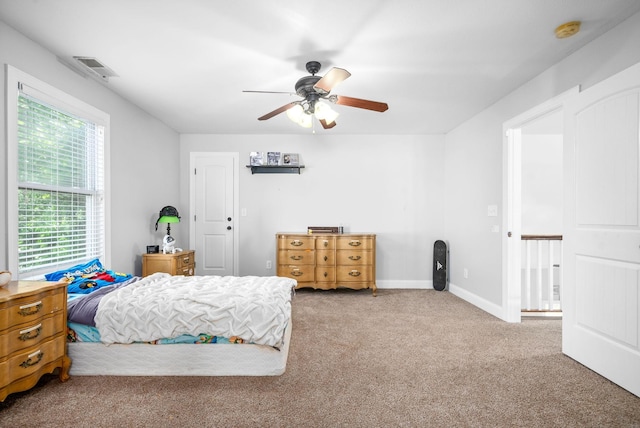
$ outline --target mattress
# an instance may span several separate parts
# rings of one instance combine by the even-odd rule
[[[77,376],[109,375],[114,376],[277,376],[285,373],[290,343],[292,327],[291,319],[285,330],[284,343],[279,350],[271,346],[251,344],[217,344],[213,345],[197,344],[173,344],[157,345],[140,343],[128,344],[113,344],[107,345],[100,343],[78,342],[68,343],[68,354],[72,361],[70,375]]]

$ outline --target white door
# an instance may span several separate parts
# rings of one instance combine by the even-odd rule
[[[191,211],[194,215],[191,241],[196,253],[196,275],[238,275],[237,256],[238,250],[237,246],[238,236],[237,205],[238,157],[237,153],[191,153]]]
[[[565,105],[564,166],[564,260],[563,327],[563,352],[586,366],[640,397],[640,222],[639,215],[640,63],[570,98]]]

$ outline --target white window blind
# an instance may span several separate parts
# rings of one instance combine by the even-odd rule
[[[71,113],[56,105],[44,95],[24,84],[20,84],[18,94],[18,124],[17,128],[18,146],[18,269],[20,274],[52,271],[58,266],[78,263],[92,258],[104,256],[105,245],[104,143],[105,127],[77,112]]]

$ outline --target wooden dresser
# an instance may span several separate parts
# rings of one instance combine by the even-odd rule
[[[191,276],[195,275],[195,250],[187,250],[170,254],[164,254],[160,253],[152,254],[143,254],[142,267],[142,277],[147,276],[157,272],[164,272],[173,275],[180,275]]]
[[[278,233],[276,237],[277,243],[277,275],[298,280],[297,288],[308,287],[326,290],[342,287],[354,289],[362,289],[371,288],[375,297],[377,291],[375,275],[376,269],[376,234],[312,234]]]
[[[67,312],[66,306],[67,296],[67,283],[36,281],[15,281],[0,289],[0,401],[4,401],[8,394],[27,390],[33,387],[43,374],[52,373],[56,368],[60,368],[59,377],[63,382],[69,379],[69,370],[71,362],[66,352]]]

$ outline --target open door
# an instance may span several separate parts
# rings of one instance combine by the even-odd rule
[[[640,219],[639,213],[640,125],[640,63],[568,99],[565,104],[564,161],[564,239],[563,352],[574,359],[640,397]]]

